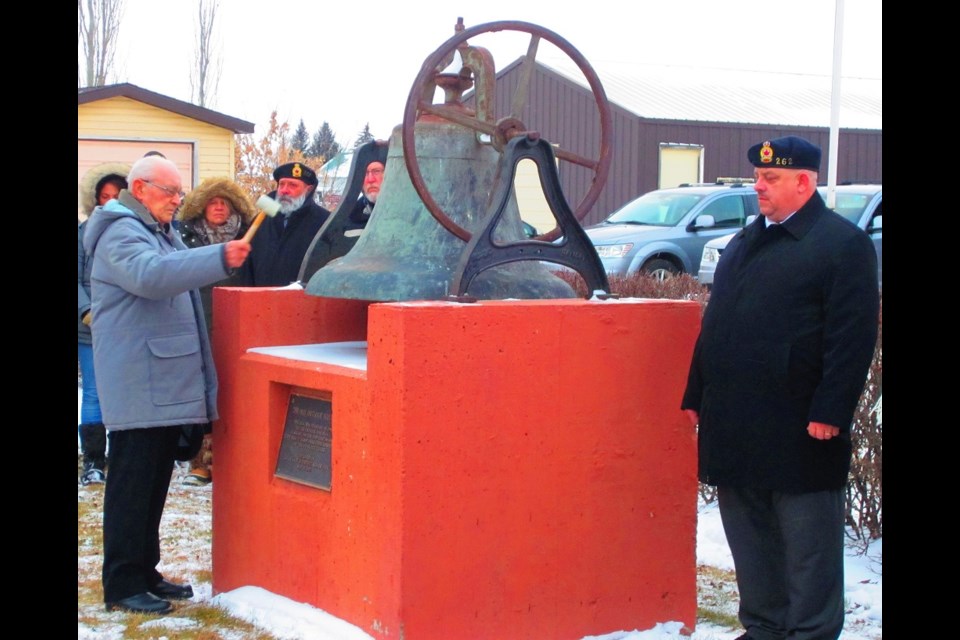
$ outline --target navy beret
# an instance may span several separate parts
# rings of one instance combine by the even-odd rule
[[[786,136],[754,145],[747,152],[748,161],[754,166],[762,168],[767,167],[797,169],[806,169],[819,172],[821,149],[807,140],[796,136]]]
[[[310,185],[318,185],[318,180],[316,174],[311,168],[304,164],[299,162],[292,162],[280,166],[275,169],[273,173],[274,180],[278,181],[284,178],[291,178],[298,179]]]

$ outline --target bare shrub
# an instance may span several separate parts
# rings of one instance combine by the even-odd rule
[[[850,473],[846,490],[846,524],[853,537],[863,543],[864,551],[868,542],[882,537],[882,299],[881,295],[881,311],[879,319],[878,336],[867,382],[858,405],[851,428],[852,457]]]
[[[662,280],[644,271],[626,276],[609,275],[610,293],[617,294],[622,298],[644,298],[690,300],[696,301],[704,305],[709,295],[708,290],[689,274],[681,274]],[[587,297],[589,293],[585,281],[576,273],[569,270],[555,273],[571,285],[579,296]]]

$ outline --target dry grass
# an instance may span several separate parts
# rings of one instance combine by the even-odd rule
[[[708,622],[715,625],[735,629],[740,626],[737,614],[739,599],[734,572],[705,565],[698,565],[697,571],[698,593],[698,622]]]

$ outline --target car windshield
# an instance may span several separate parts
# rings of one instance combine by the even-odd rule
[[[843,217],[855,224],[859,222],[865,208],[873,197],[872,194],[844,193],[837,192],[834,210]],[[821,195],[826,199],[826,192],[821,190]]]
[[[634,224],[641,225],[674,226],[680,222],[687,214],[704,196],[690,193],[667,193],[655,191],[646,194],[627,204],[609,216],[604,222],[608,224]]]

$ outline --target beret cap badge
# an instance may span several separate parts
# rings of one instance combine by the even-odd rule
[[[774,153],[770,141],[765,141],[762,146],[759,152],[760,160],[763,163],[772,163]]]
[[[302,178],[302,169],[299,163],[295,163],[291,171],[293,178]]]

